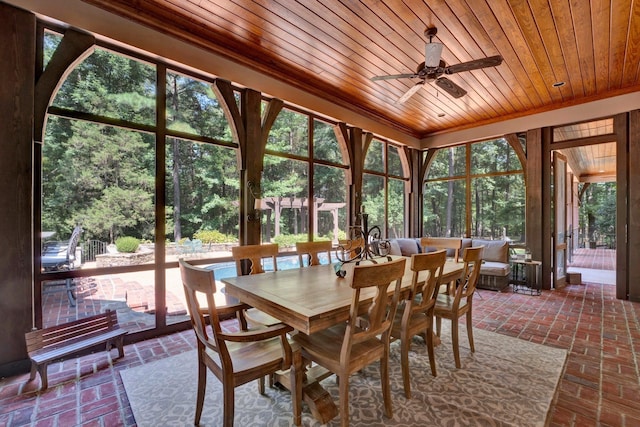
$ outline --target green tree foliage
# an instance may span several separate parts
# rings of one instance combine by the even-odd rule
[[[74,120],[50,118],[43,147],[43,229],[58,231],[62,236],[73,224],[82,224],[85,230],[85,237],[113,242],[117,236],[129,233],[145,238],[152,237],[153,225],[154,154],[152,136],[107,126]],[[155,119],[154,67],[99,49],[93,53],[75,69],[61,87],[53,103],[60,107],[138,123],[152,123]]]
[[[579,213],[579,234],[585,239],[580,243],[586,246],[590,242],[597,244],[610,246],[615,248],[616,242],[616,195],[617,187],[615,182],[607,182],[605,183],[597,183],[581,184],[580,192],[586,184],[587,186],[582,195]]]
[[[170,137],[167,142],[167,203],[173,217],[168,222],[174,230],[167,228],[167,234],[172,235],[177,242],[184,236],[192,236],[200,229],[217,230],[224,234],[233,234],[237,236],[237,208],[231,203],[238,200],[239,179],[235,152],[231,149],[204,143],[195,143]],[[167,73],[167,119],[168,127],[173,130],[223,141],[231,142],[231,132],[223,111],[209,84],[189,77],[174,73]]]
[[[524,236],[524,212],[525,188],[521,165],[511,146],[503,139],[489,141],[444,149],[437,151],[431,164],[424,191],[424,223],[425,233],[434,236],[460,236],[467,235],[467,220],[471,223],[470,236],[497,239],[506,237],[515,240],[522,240]],[[466,218],[466,177],[470,177],[471,218]],[[470,157],[471,170],[467,171],[466,167],[468,153]]]

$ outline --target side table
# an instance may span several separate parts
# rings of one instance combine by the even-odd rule
[[[541,261],[526,261],[522,259],[511,260],[512,272],[511,271],[512,276],[511,280],[513,285],[513,292],[533,295],[540,295],[541,293],[540,271],[542,263]]]

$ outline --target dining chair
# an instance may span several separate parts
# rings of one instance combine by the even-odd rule
[[[396,312],[401,282],[405,269],[406,259],[401,258],[387,262],[376,264],[362,264],[354,267],[347,278],[349,286],[353,289],[352,299],[348,321],[309,335],[298,333],[291,338],[301,346],[302,359],[316,363],[337,375],[339,386],[339,410],[342,427],[349,426],[349,376],[376,361],[380,360],[380,372],[385,412],[386,417],[392,417],[392,407],[389,380],[388,362],[389,356],[390,328]],[[389,286],[393,283],[394,289],[393,295],[389,295]],[[297,373],[303,366],[296,366]],[[293,410],[301,408],[298,403]],[[299,358],[295,363],[300,364]]]
[[[300,356],[298,346],[288,341],[287,333],[293,331],[291,327],[282,324],[260,329],[228,333],[222,330],[219,317],[247,308],[245,304],[236,304],[218,308],[215,303],[216,284],[213,271],[193,266],[180,259],[179,266],[191,322],[197,338],[198,368],[198,383],[194,424],[199,424],[203,407],[206,388],[207,368],[222,382],[223,394],[223,426],[232,427],[234,418],[234,391],[236,387],[257,379],[260,393],[264,394],[264,376],[292,367],[292,361]],[[301,386],[292,387],[293,413],[299,416],[300,410],[296,405],[300,405]],[[300,372],[293,367],[290,372],[292,384],[301,384]],[[300,425],[300,418],[294,420],[294,425]],[[206,301],[206,306],[201,306],[201,301]]]
[[[405,397],[411,399],[409,361],[409,352],[413,337],[420,334],[426,340],[431,371],[433,376],[437,376],[434,348],[433,312],[444,266],[446,261],[446,250],[441,250],[434,252],[412,255],[411,259],[412,281],[410,293],[405,301],[401,303],[396,313],[391,330],[391,339],[401,339],[401,365]]]
[[[437,250],[446,250],[448,255],[453,250],[453,255],[447,257],[452,259],[456,262],[459,262],[459,254],[462,247],[462,238],[444,237],[422,237],[420,240],[420,244],[423,249],[421,249],[425,252],[430,248]],[[455,288],[455,281],[444,284],[446,287],[446,292],[452,293]]]
[[[260,274],[266,271],[262,263],[264,259],[271,260],[274,272],[278,270],[277,261],[277,257],[279,250],[278,244],[258,244],[256,245],[232,246],[232,257],[235,261],[237,276],[256,274]],[[245,311],[245,318],[253,325],[263,325],[268,326],[280,323],[280,320],[261,311],[254,308],[251,308]]]
[[[441,294],[437,296],[434,312],[436,319],[436,331],[439,338],[441,335],[441,322],[442,318],[450,319],[451,325],[452,343],[456,368],[461,368],[459,349],[459,335],[458,331],[459,317],[466,314],[466,325],[468,338],[471,352],[475,352],[472,328],[472,302],[480,271],[480,267],[482,260],[482,256],[483,246],[465,248],[463,254],[463,261],[464,263],[463,274],[453,294],[449,293]]]
[[[459,253],[462,246],[462,238],[435,237],[423,237],[419,240],[422,248],[433,248],[437,250],[445,249],[446,250],[453,250],[453,254],[452,258],[457,262],[459,261]]]
[[[351,259],[355,257],[363,251],[364,247],[364,238],[358,238],[354,239],[339,239],[339,247],[337,248],[337,252],[341,252],[341,257]]]
[[[328,259],[328,263],[331,264],[332,260],[331,253],[333,249],[332,241],[314,241],[312,242],[296,242],[296,252],[298,256],[300,268],[304,266],[304,260],[306,256],[308,266],[321,265],[319,255],[326,253]]]

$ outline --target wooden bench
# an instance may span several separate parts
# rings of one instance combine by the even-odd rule
[[[106,343],[106,350],[110,351],[114,344],[117,346],[120,358],[124,356],[123,338],[128,333],[119,327],[116,311],[106,310],[104,313],[48,328],[31,331],[25,334],[27,351],[32,363],[30,381],[35,379],[36,371],[40,373],[42,385],[41,390],[48,388],[47,369],[49,363],[75,353],[82,351],[102,343]]]

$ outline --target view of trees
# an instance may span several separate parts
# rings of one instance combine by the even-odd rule
[[[42,152],[42,229],[57,232],[59,236],[67,236],[74,225],[81,224],[85,230],[85,236],[113,242],[117,236],[131,234],[147,239],[151,238],[154,227],[153,215],[154,173],[155,164],[153,135],[146,133],[78,120],[49,117]],[[66,79],[52,104],[57,107],[137,123],[147,124],[155,122],[155,68],[148,65],[97,49]]]
[[[94,52],[76,67],[62,85],[53,102],[58,114],[49,116],[42,151],[42,230],[54,231],[63,239],[77,223],[84,227],[83,239],[95,239],[112,243],[119,237],[129,235],[148,241],[154,241],[157,149],[162,148],[162,142],[156,141],[156,67],[97,47]],[[164,142],[167,240],[179,241],[207,230],[218,232],[229,241],[238,241],[239,175],[236,150],[227,121],[209,83],[171,71],[166,72],[166,128],[182,137],[168,136]],[[262,186],[262,197],[309,198],[310,164],[317,158],[313,174],[314,197],[324,199],[324,203],[346,203],[346,169],[332,126],[300,113],[285,109],[276,120],[269,137]],[[309,233],[308,207],[301,209],[283,209],[280,217],[279,232],[286,234]],[[335,224],[333,213],[322,211],[318,213],[316,234],[332,238]],[[47,33],[45,40],[45,64],[59,43],[60,35]],[[339,227],[344,231],[346,224],[346,207],[338,211]],[[311,132],[313,145],[308,141]]]
[[[433,236],[466,236],[496,239],[508,238],[518,242],[524,239],[525,215],[525,188],[522,167],[514,151],[505,140],[500,139],[481,143],[464,145],[438,150],[431,165],[424,189],[424,215],[423,219],[425,234]],[[467,217],[467,201],[471,202],[470,217]],[[467,160],[471,169],[467,171]],[[467,190],[467,181],[470,186]]]
[[[166,214],[167,239],[177,241],[195,236],[198,232],[215,231],[230,241],[237,240],[240,187],[236,150],[226,118],[208,82],[170,70],[166,71],[166,129],[171,135],[163,141],[156,141],[157,70],[156,66],[97,47],[64,81],[53,102],[54,114],[49,116],[42,148],[42,229],[66,236],[77,223],[86,230],[83,238],[114,242],[116,238],[129,235],[145,240],[154,241],[158,150],[164,150]],[[285,235],[308,235],[312,226],[317,237],[335,239],[336,224],[344,233],[347,222],[347,165],[331,125],[304,113],[285,108],[276,120],[268,138],[260,197],[265,198],[298,199],[298,206],[270,206],[262,211],[263,241],[274,239],[276,230]],[[490,141],[441,149],[435,155],[423,188],[424,234],[434,236],[471,236],[524,240],[525,187],[521,164],[514,151],[504,139]],[[369,226],[377,225],[390,237],[404,236],[405,181],[398,147],[374,139],[365,157],[365,174],[363,178],[363,203],[369,216]],[[581,232],[592,242],[599,235],[615,235],[615,223],[615,184],[590,186],[585,193],[581,213]],[[309,224],[309,196],[313,190],[314,198],[340,207],[318,211],[314,224]],[[61,39],[60,35],[47,32],[44,43],[46,64]],[[275,209],[279,209],[279,223],[275,226]]]
[[[580,184],[580,192],[586,184],[587,186],[581,200],[581,207],[579,211],[579,235],[580,239],[579,244],[584,247],[596,245],[605,245],[611,248],[616,248],[616,193],[617,187],[615,182],[607,182],[601,183]]]

